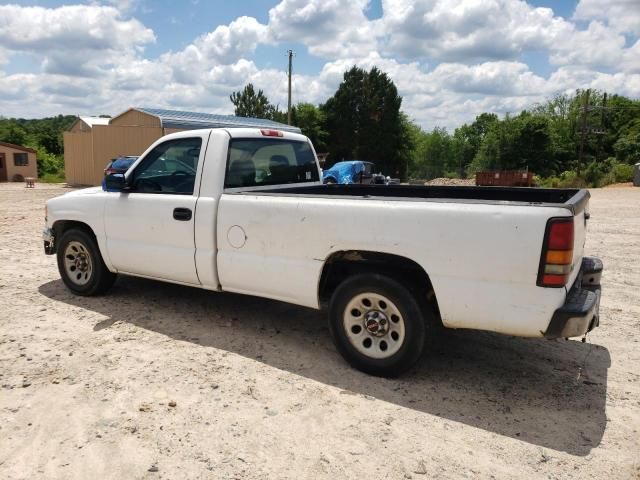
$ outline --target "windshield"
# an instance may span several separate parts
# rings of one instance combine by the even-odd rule
[[[134,163],[137,158],[138,157],[129,157],[127,158],[121,158],[114,160],[112,164],[110,166],[111,168],[120,169],[127,169]]]
[[[310,182],[319,182],[319,175],[313,151],[308,142],[288,140],[254,138],[250,139],[231,139],[225,181],[225,188]]]

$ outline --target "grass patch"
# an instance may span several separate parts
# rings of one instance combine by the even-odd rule
[[[43,175],[38,178],[39,183],[66,183],[65,175],[64,172],[59,172],[57,173],[48,173]]]

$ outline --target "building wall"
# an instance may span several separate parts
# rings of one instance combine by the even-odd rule
[[[64,132],[63,137],[64,146],[65,176],[67,183],[81,185],[92,185],[90,172],[92,171],[93,155],[92,147],[93,141],[93,137],[91,130],[83,132],[79,131],[73,132]]]
[[[107,125],[109,126],[94,126],[92,130],[93,138],[93,143],[92,147],[93,155],[93,161],[89,184],[98,185],[102,180],[104,173],[104,169],[111,159],[119,156],[128,155],[140,155],[154,142],[163,135],[162,129],[158,127],[136,127]]]
[[[115,126],[134,126],[157,127],[161,127],[160,118],[132,109],[110,120],[110,125]]]
[[[65,176],[68,183],[76,185],[100,185],[104,174],[104,169],[111,159],[123,155],[140,155],[156,140],[166,134],[183,131],[179,129],[162,129],[160,118],[132,109],[112,119],[108,125],[96,125],[89,127],[85,122],[78,120],[69,131],[64,133]]]
[[[22,175],[24,178],[29,177],[37,178],[37,163],[36,154],[31,152],[25,152],[22,150],[0,145],[0,153],[4,153],[5,158],[4,159],[3,166],[6,171],[8,181],[13,181],[13,177],[17,174]],[[13,153],[27,153],[28,159],[28,165],[24,166],[15,166]]]
[[[82,132],[64,132],[65,175],[67,183],[75,185],[100,185],[104,174],[104,169],[111,159],[123,155],[140,155],[154,142],[166,133],[159,127],[131,126],[111,125],[94,125],[91,130]]]
[[[78,118],[74,123],[70,129],[67,131],[74,133],[85,132],[90,131],[91,127],[86,123],[80,119]]]

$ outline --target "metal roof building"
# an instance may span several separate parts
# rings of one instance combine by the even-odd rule
[[[179,111],[142,107],[131,109],[159,118],[162,127],[166,128],[183,130],[205,128],[221,128],[244,127],[266,128],[275,129],[297,133],[300,133],[300,128],[269,120],[246,117],[240,117],[228,115],[221,115],[196,112]]]
[[[225,128],[242,127],[275,129],[292,132],[301,133],[299,128],[268,120],[196,112],[180,111],[143,107],[129,109],[111,119],[96,117],[79,117],[64,135],[65,176],[68,183],[78,185],[99,185],[103,177],[103,170],[112,158],[127,155],[140,155],[156,140],[164,135],[180,131],[207,128]]]
[[[106,117],[97,117],[85,116],[81,116],[76,119],[76,121],[69,127],[69,131],[86,131],[91,129],[95,125],[108,125],[110,118]]]

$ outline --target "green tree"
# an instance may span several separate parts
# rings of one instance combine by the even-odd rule
[[[613,146],[617,159],[622,162],[632,164],[640,162],[640,131],[638,132],[632,132],[620,137]]]
[[[292,123],[301,129],[302,133],[308,137],[312,142],[317,152],[322,152],[326,151],[327,145],[328,134],[324,127],[326,120],[325,114],[320,108],[308,103],[298,103],[292,110]]]
[[[0,126],[0,140],[5,142],[10,143],[17,145],[24,145],[27,141],[27,133],[25,129],[14,121],[10,120],[8,121],[4,121]]]
[[[369,72],[354,66],[344,74],[343,80],[334,95],[321,107],[327,116],[326,129],[329,134],[328,148],[333,162],[345,159],[359,159],[375,162],[377,169],[388,175],[406,177],[407,158],[402,153],[403,147],[402,143],[407,137],[400,111],[402,99],[398,94],[396,87],[387,74],[374,67]]]
[[[430,179],[444,176],[452,165],[453,149],[453,143],[451,137],[445,129],[436,127],[430,133],[422,132],[418,139],[416,146],[416,156],[417,160],[412,173],[417,177],[421,179]]]
[[[476,117],[474,122],[470,125],[465,124],[454,131],[453,140],[453,153],[454,157],[449,168],[451,172],[455,171],[461,177],[465,177],[465,172],[471,164],[473,160],[477,155],[484,138],[490,130],[499,120],[497,115],[492,113],[483,113]]]
[[[255,91],[253,84],[249,83],[241,91],[235,92],[230,95],[230,99],[235,108],[235,116],[248,117],[273,120],[283,122],[283,117],[286,124],[286,115],[279,111],[278,107],[271,104],[262,90]]]
[[[468,169],[470,174],[480,170],[489,169],[509,170],[514,169],[529,169],[540,175],[548,175],[553,173],[557,170],[557,166],[551,154],[551,138],[549,130],[549,121],[545,116],[524,111],[515,117],[506,116],[502,121],[493,123],[484,138],[476,156]]]

